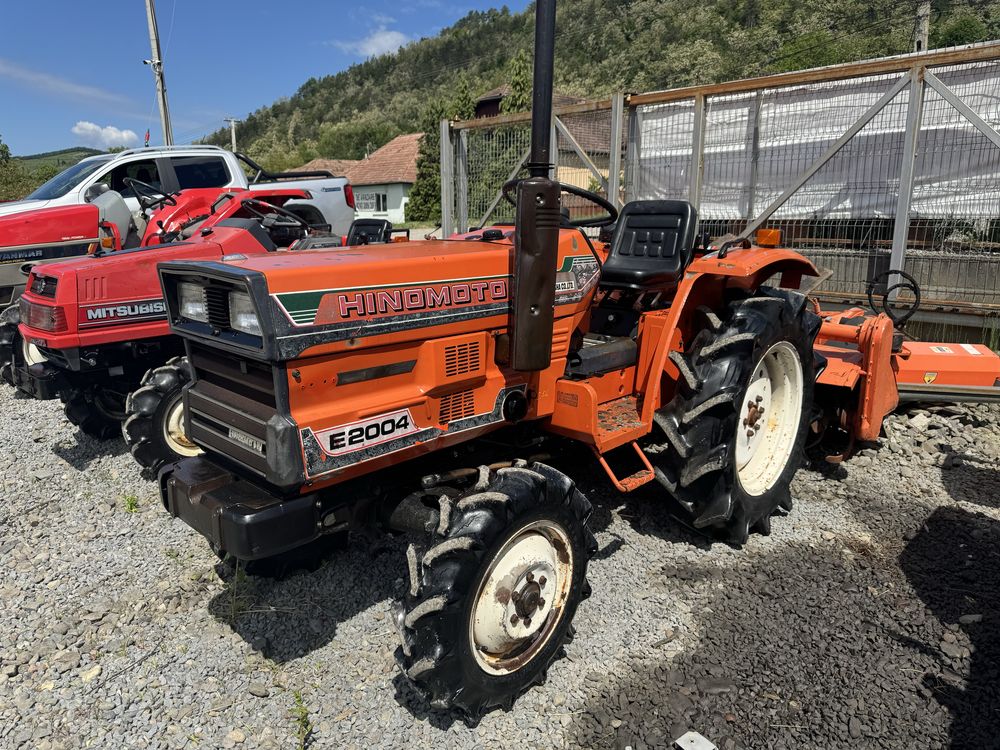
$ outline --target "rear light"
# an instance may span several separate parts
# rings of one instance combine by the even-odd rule
[[[52,277],[33,274],[29,283],[28,287],[32,293],[37,295],[51,298],[55,297],[58,280],[56,277]]]
[[[355,200],[352,186],[350,184],[346,184],[344,189],[346,202],[351,209],[355,209]]]
[[[30,328],[51,332],[58,332],[67,330],[67,323],[65,314],[62,308],[34,303],[22,297],[19,302],[21,323]]]
[[[776,247],[780,246],[782,237],[780,229],[768,228],[757,230],[755,237],[756,244],[760,247]]]

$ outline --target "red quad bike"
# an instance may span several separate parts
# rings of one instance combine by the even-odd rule
[[[134,457],[143,466],[154,470],[167,461],[201,452],[184,436],[180,393],[191,377],[180,340],[170,333],[155,264],[165,260],[210,260],[237,263],[249,257],[288,248],[302,249],[388,241],[392,228],[385,222],[358,224],[347,237],[328,236],[329,227],[312,225],[282,206],[289,201],[309,196],[304,190],[242,191],[220,193],[217,188],[154,196],[162,206],[149,222],[142,248],[107,251],[102,247],[86,257],[31,268],[19,305],[6,309],[0,318],[0,377],[35,399],[62,398],[67,418],[86,435],[105,440],[122,431]],[[142,194],[156,189],[142,184],[136,190]]]

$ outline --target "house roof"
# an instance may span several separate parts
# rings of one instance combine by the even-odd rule
[[[330,172],[336,176],[347,176],[351,168],[361,162],[359,160],[339,159],[328,159],[316,158],[299,167],[294,171],[314,171],[325,170]]]
[[[366,159],[354,163],[346,175],[351,183],[356,186],[401,183],[411,184],[416,181],[418,150],[423,133],[412,133],[398,136],[374,152]]]

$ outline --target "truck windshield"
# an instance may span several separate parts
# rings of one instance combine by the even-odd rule
[[[85,160],[61,172],[46,182],[26,197],[26,200],[49,200],[61,197],[67,193],[100,168],[107,164],[114,157],[110,156],[104,159]]]

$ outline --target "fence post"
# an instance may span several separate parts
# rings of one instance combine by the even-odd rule
[[[550,152],[552,161],[549,173],[549,179],[556,181],[558,180],[559,148],[558,135],[556,123],[557,118],[554,113],[550,127]]]
[[[457,203],[458,231],[463,232],[469,231],[468,157],[468,131],[464,129],[459,131],[457,165],[456,163],[457,183]]]
[[[624,104],[624,95],[619,92],[612,96],[609,158],[608,192],[608,200],[616,206],[621,206],[621,179],[620,175],[622,166],[621,132]]]
[[[640,188],[639,182],[641,178],[640,167],[641,137],[641,114],[638,107],[630,104],[628,109],[627,132],[627,140],[625,160],[625,201],[629,202],[637,199]]]
[[[695,106],[690,183],[689,190],[689,201],[697,211],[699,209],[704,163],[704,143],[706,115],[705,110],[705,96],[701,94],[695,94],[694,101]]]
[[[750,160],[748,174],[747,204],[745,215],[748,223],[754,215],[758,174],[758,168],[760,145],[760,128],[762,104],[762,92],[758,91],[754,97],[748,119],[748,125],[750,129]]]
[[[922,67],[915,66],[910,73],[910,90],[906,120],[896,212],[890,261],[890,270],[905,270],[906,248],[909,230],[909,218],[914,180],[915,155],[921,123],[924,84]],[[887,282],[890,287],[899,282],[899,276],[894,273]],[[895,301],[898,290],[893,290],[890,294],[890,299]]]
[[[449,119],[441,119],[440,124],[440,171],[441,193],[441,232],[443,239],[454,233],[453,213],[454,209],[454,185],[453,146],[451,140],[451,131]]]

